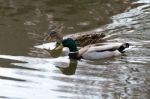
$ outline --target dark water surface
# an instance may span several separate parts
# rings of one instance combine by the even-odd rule
[[[150,99],[150,23],[150,0],[0,0],[0,76],[0,98],[3,99]],[[84,60],[78,61],[72,61],[70,63],[67,57],[51,58],[45,50],[35,48],[34,46],[43,44],[43,39],[48,31],[53,29],[60,25],[61,23],[64,27],[62,31],[63,35],[67,35],[87,31],[101,31],[107,35],[111,35],[105,43],[120,42],[128,42],[132,45],[126,55],[109,59],[96,61],[88,61]],[[66,67],[71,63],[71,67]],[[65,67],[67,68],[59,68],[61,67]]]

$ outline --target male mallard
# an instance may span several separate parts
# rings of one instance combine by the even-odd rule
[[[78,33],[70,35],[66,36],[68,37],[63,37],[65,38],[72,38],[76,43],[78,47],[82,47],[88,45],[103,42],[101,41],[105,41],[104,40],[105,35],[103,33],[93,32],[94,33],[88,32],[81,32],[83,33]],[[46,36],[46,40],[51,41],[52,41],[52,40],[57,42],[58,43],[62,43],[60,42],[64,39],[63,38],[62,34],[59,32],[55,31],[51,31],[50,33],[49,31],[47,38]]]
[[[129,43],[125,43],[118,45],[111,45],[97,46],[89,45],[82,48],[78,51],[77,46],[75,42],[72,38],[68,38],[63,40],[62,40],[61,44],[56,48],[56,50],[58,49],[62,49],[64,47],[68,47],[70,51],[69,54],[70,58],[77,59],[83,58],[84,59],[89,60],[93,60],[105,58],[109,58],[115,56],[117,56],[123,53],[126,48],[129,48]]]

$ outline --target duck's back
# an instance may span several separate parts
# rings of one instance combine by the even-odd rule
[[[68,37],[73,39],[73,41],[74,39],[77,45],[78,46],[82,47],[88,45],[102,42],[103,41],[105,40],[103,39],[105,36],[105,34],[104,33],[94,32],[81,32],[83,33],[78,33],[70,35]]]

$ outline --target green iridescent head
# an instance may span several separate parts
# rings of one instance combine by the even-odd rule
[[[68,47],[70,50],[70,52],[74,52],[77,51],[77,47],[75,41],[73,39],[69,38],[65,39],[62,41],[62,43],[64,47]]]
[[[74,40],[70,38],[69,38],[62,40],[62,43],[55,49],[59,49],[64,47],[68,47],[70,51],[70,52],[74,52],[78,51],[76,44]]]

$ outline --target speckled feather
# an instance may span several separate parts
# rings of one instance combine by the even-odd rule
[[[89,32],[81,32],[83,33],[78,33],[71,35],[70,35],[64,38],[72,38],[74,41],[75,39],[75,41],[77,45],[77,46],[81,47],[92,44],[103,42],[104,41],[103,37],[104,39],[105,35],[104,33],[94,32],[93,33]]]

